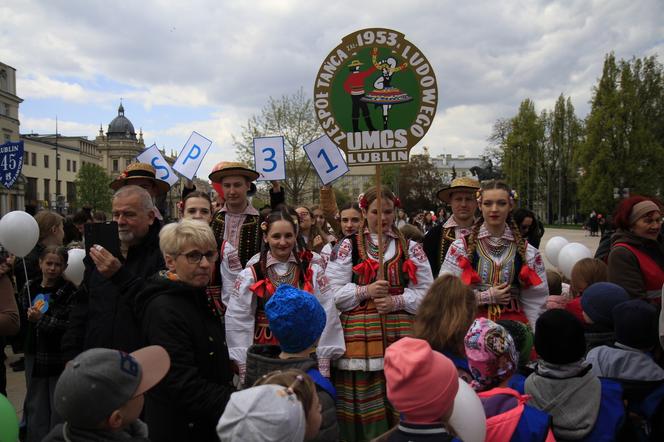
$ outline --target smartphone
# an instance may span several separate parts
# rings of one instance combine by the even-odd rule
[[[120,242],[119,238],[117,222],[111,221],[113,222],[95,223],[87,223],[84,225],[85,245],[86,255],[89,255],[89,251],[92,246],[96,244],[103,247],[119,259],[121,258]]]

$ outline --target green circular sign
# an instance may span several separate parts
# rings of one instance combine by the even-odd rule
[[[436,114],[438,93],[436,78],[432,66],[422,52],[399,32],[383,28],[372,28],[357,31],[344,37],[341,43],[328,54],[318,72],[314,87],[314,104],[317,117],[323,130],[329,138],[347,154],[348,165],[407,163],[410,151],[428,131]]]

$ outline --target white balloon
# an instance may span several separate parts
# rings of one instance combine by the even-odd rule
[[[563,237],[559,236],[555,236],[548,240],[545,246],[545,253],[548,261],[556,267],[558,267],[558,256],[563,247],[568,244],[568,240]]]
[[[83,279],[85,268],[83,261],[85,257],[85,250],[76,248],[68,250],[68,261],[67,266],[64,272],[65,279],[66,278],[77,286],[79,286]]]
[[[29,254],[38,242],[39,236],[39,228],[35,218],[23,211],[12,211],[3,216],[0,222],[0,243],[11,253],[22,258]]]
[[[592,258],[592,253],[590,249],[584,245],[579,243],[569,243],[563,247],[558,256],[558,269],[569,279],[571,279],[571,271],[575,264],[580,260],[584,258]]]
[[[479,398],[473,389],[463,380],[459,378],[459,388],[454,401],[454,409],[449,422],[459,438],[465,442],[484,442],[486,434],[486,420],[484,408]]]

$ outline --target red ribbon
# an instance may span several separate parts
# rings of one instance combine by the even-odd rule
[[[371,259],[367,259],[353,267],[353,272],[360,276],[362,282],[367,283],[375,278],[379,267],[378,262]]]
[[[472,266],[468,258],[463,255],[457,256],[457,262],[458,266],[462,269],[461,280],[466,285],[470,285],[481,282],[481,280],[479,276]]]
[[[415,265],[411,259],[408,259],[403,262],[402,269],[402,271],[406,273],[411,281],[415,284],[417,284],[417,269]]]
[[[312,282],[313,278],[313,272],[311,268],[312,267],[308,267],[304,275],[304,279],[303,290],[308,292],[309,293],[313,294],[313,286]]]
[[[305,249],[301,251],[299,256],[300,258],[300,260],[305,260],[310,263],[312,260],[313,259],[313,255],[311,251]]]
[[[271,295],[273,294],[275,290],[272,284],[269,279],[265,278],[256,282],[249,287],[251,291],[261,298],[267,298],[266,294]]]
[[[519,275],[519,279],[521,283],[522,288],[528,288],[532,286],[536,286],[542,283],[541,279],[535,270],[526,265],[523,265],[520,271]]]

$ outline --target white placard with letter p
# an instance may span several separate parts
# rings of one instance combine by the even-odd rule
[[[325,135],[304,146],[304,150],[319,176],[323,184],[326,185],[347,173],[349,169],[339,148],[331,141],[327,135]]]
[[[171,187],[180,179],[178,177],[163,157],[156,144],[154,144],[146,149],[135,158],[139,162],[149,164],[155,168],[156,174],[156,178],[167,182]]]
[[[256,170],[260,175],[257,181],[285,180],[286,176],[284,138],[281,136],[275,136],[271,137],[254,138],[254,144],[255,164]]]
[[[191,135],[177,159],[173,167],[178,172],[191,180],[195,176],[202,161],[212,144],[212,141],[198,133],[193,131]]]

